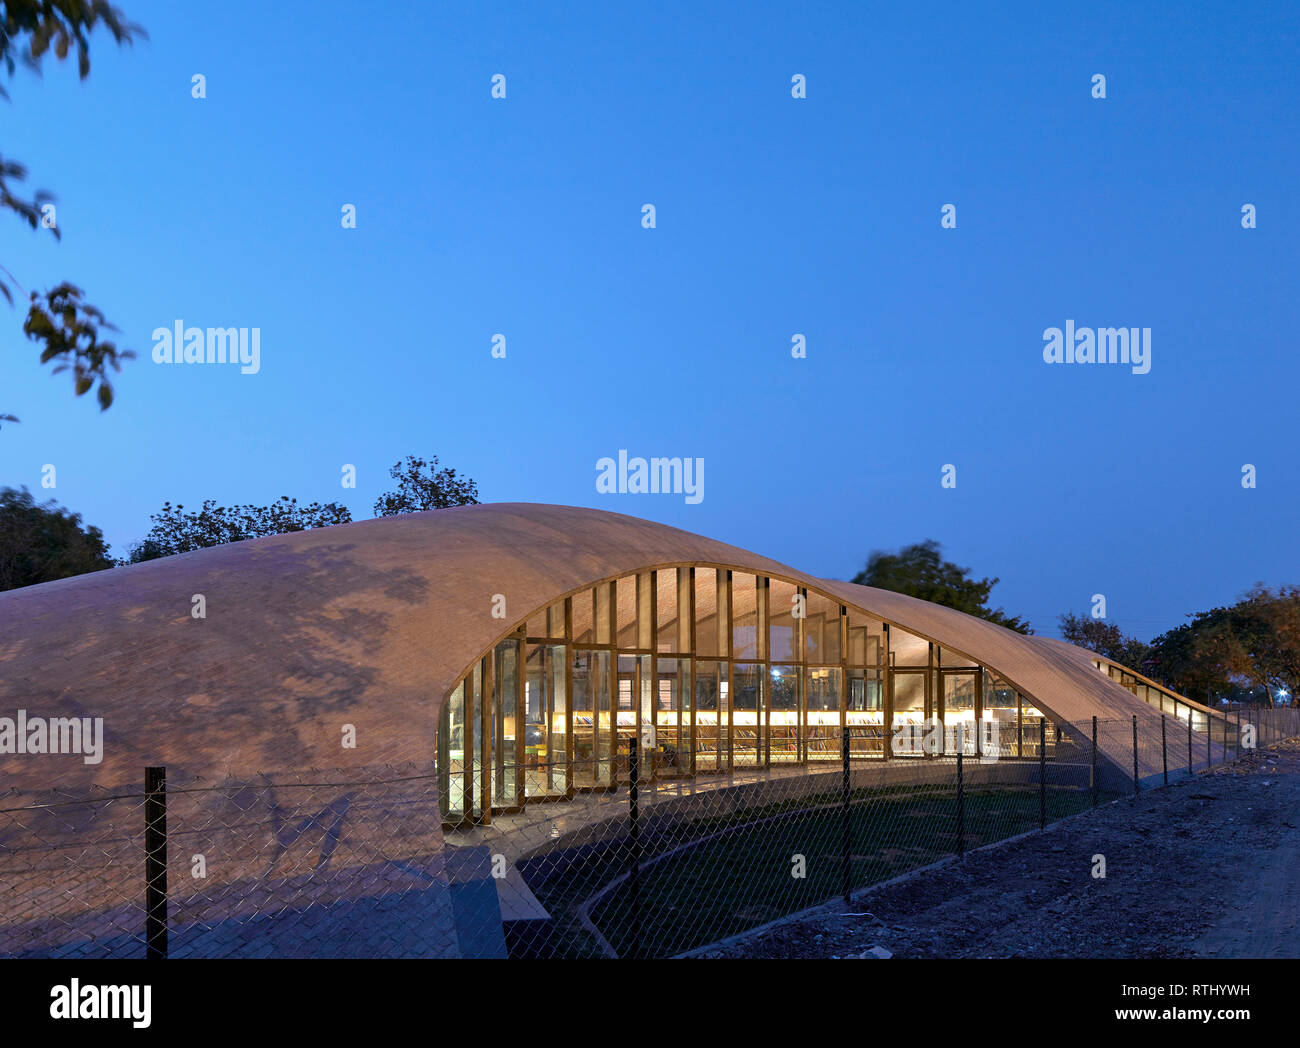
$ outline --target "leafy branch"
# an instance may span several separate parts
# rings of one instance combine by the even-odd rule
[[[19,64],[39,76],[43,59],[51,52],[60,63],[75,52],[80,80],[84,80],[90,72],[89,34],[102,25],[118,45],[131,44],[136,37],[148,37],[142,28],[126,20],[121,11],[106,0],[0,0],[0,63],[12,78]],[[97,308],[84,301],[82,289],[66,281],[43,293],[33,291],[23,329],[29,339],[44,343],[40,363],[57,362],[54,372],[72,371],[75,394],[80,397],[98,384],[97,399],[102,411],[112,404],[114,395],[108,372],[120,370],[120,362],[135,356],[100,337],[100,331],[117,331]],[[0,156],[0,208],[12,212],[33,231],[47,227],[58,240],[62,237],[56,221],[42,221],[55,197],[42,189],[26,197],[17,186],[27,180],[26,165]],[[9,269],[1,266],[0,291],[11,306],[15,303],[11,285],[24,291]],[[18,422],[12,414],[0,414],[0,422]],[[9,100],[9,91],[0,83],[0,97]]]

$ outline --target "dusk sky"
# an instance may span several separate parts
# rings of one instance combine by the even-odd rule
[[[21,332],[23,307],[1,308],[0,409],[22,419],[0,429],[0,481],[81,512],[123,557],[164,502],[341,501],[364,519],[399,457],[433,455],[479,482],[480,499],[592,506],[673,524],[830,577],[851,578],[871,551],[936,538],[950,559],[1001,580],[992,601],[1055,636],[1057,616],[1105,593],[1110,619],[1145,639],[1257,582],[1300,583],[1295,537],[1300,498],[1295,415],[1300,149],[1300,7],[1294,4],[876,5],[861,4],[173,3],[119,0],[151,38],[121,51],[97,32],[86,82],[69,62],[8,79],[3,156],[29,166],[28,187],[55,192],[62,243],[10,219],[3,264],[27,291],[71,280],[122,329],[120,342],[139,354],[116,378],[117,403],[105,413],[45,367]],[[704,496],[598,494],[596,461],[619,453],[704,459]],[[184,326],[260,328],[260,369],[153,363],[153,330]],[[1150,328],[1150,373],[1119,364],[1046,364],[1044,329]],[[357,466],[357,488],[340,487],[343,465]],[[1257,488],[1242,488],[1242,465],[1257,467]],[[56,466],[57,487],[41,489],[43,465]],[[956,229],[940,227],[945,204],[956,205]],[[807,359],[791,357],[794,335],[806,336]],[[940,486],[944,465],[956,466],[956,488]],[[506,359],[490,355],[496,333],[506,336]],[[345,204],[356,205],[356,229],[342,228]],[[206,98],[192,98],[193,75],[206,77]],[[505,76],[506,98],[491,97],[493,75]]]

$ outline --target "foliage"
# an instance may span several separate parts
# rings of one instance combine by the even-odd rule
[[[1255,696],[1261,701],[1295,703],[1300,681],[1300,586],[1278,586],[1275,590],[1258,583],[1235,604],[1190,615],[1189,621],[1156,637],[1149,647],[1144,672],[1195,700],[1209,703],[1220,697],[1239,699],[1249,698],[1251,692],[1266,693]]]
[[[1231,694],[1237,687],[1229,670],[1214,649],[1231,627],[1231,608],[1219,607],[1189,617],[1190,621],[1161,634],[1152,640],[1148,662],[1149,675],[1194,700],[1204,702],[1217,695]]]
[[[39,504],[25,487],[21,490],[0,488],[0,590],[8,590],[109,568],[114,565],[100,530],[95,527],[83,527],[81,516],[58,506],[54,501]]]
[[[940,545],[932,539],[900,549],[898,554],[872,551],[864,569],[853,578],[853,583],[894,591],[946,606],[1025,634],[1033,632],[1027,621],[1006,614],[1002,608],[990,609],[988,605],[989,593],[999,578],[976,579],[969,577],[970,570],[942,559]]]
[[[247,505],[226,507],[216,505],[215,500],[205,500],[199,511],[186,511],[182,504],[165,503],[161,511],[151,516],[152,527],[143,540],[131,548],[126,563],[136,563],[231,542],[352,522],[350,510],[338,503],[299,505],[296,499],[283,496],[270,506]],[[439,462],[410,456],[390,468],[390,475],[399,482],[397,489],[382,496],[375,504],[376,515],[383,516],[478,502],[475,481],[457,475],[456,470],[437,468]]]
[[[1237,687],[1266,690],[1271,697],[1284,690],[1292,698],[1300,684],[1300,588],[1285,585],[1273,590],[1257,583],[1237,604],[1197,615],[1190,623],[1156,640],[1159,646],[1184,657],[1186,665],[1169,660],[1190,687],[1207,682],[1211,693],[1229,693]]]
[[[1253,687],[1268,687],[1273,694],[1284,690],[1294,701],[1300,684],[1300,586],[1281,586],[1274,590],[1257,583],[1233,609],[1233,630],[1229,641],[1221,648],[1223,661],[1232,672]]]
[[[400,461],[389,469],[390,477],[398,482],[396,490],[383,494],[376,501],[372,509],[376,516],[390,516],[412,512],[478,503],[477,483],[468,477],[459,477],[453,468],[436,469],[440,461],[433,455],[429,461],[408,455],[404,463]]]
[[[1150,646],[1134,637],[1126,636],[1118,625],[1108,621],[1094,618],[1090,615],[1079,615],[1069,612],[1059,617],[1062,639],[1095,652],[1104,657],[1129,668],[1144,673],[1151,654]]]
[[[151,516],[153,524],[145,539],[131,549],[127,563],[135,563],[237,541],[352,522],[351,512],[338,503],[299,505],[296,499],[282,496],[270,506],[247,505],[227,507],[217,506],[214,499],[205,500],[200,510],[186,512],[182,504],[165,503],[161,511]]]
[[[126,21],[121,11],[105,0],[0,0],[0,62],[11,77],[19,64],[39,75],[45,55],[52,53],[59,62],[75,52],[80,79],[85,79],[90,69],[89,34],[102,26],[120,46],[146,35],[141,28]],[[99,309],[84,301],[81,289],[66,281],[45,292],[31,291],[24,331],[30,339],[42,343],[41,364],[57,361],[55,372],[72,370],[75,395],[82,396],[98,383],[97,400],[102,411],[112,405],[114,393],[108,375],[134,354],[99,338],[100,330],[115,330]],[[0,208],[13,212],[32,230],[47,228],[41,220],[44,206],[53,202],[53,195],[40,189],[25,198],[18,184],[26,181],[27,167],[12,159],[0,157]],[[0,293],[13,305],[11,285],[21,287],[9,271],[0,265]],[[57,223],[47,226],[56,239],[62,238]],[[0,421],[18,422],[12,414],[0,414]],[[0,84],[0,97],[9,99],[9,92]]]
[[[120,360],[134,358],[133,351],[116,349],[115,343],[99,339],[100,329],[116,330],[96,307],[83,302],[81,290],[65,282],[44,295],[44,302],[34,291],[24,331],[28,338],[46,344],[39,361],[43,364],[55,359],[60,362],[52,373],[73,370],[75,394],[79,396],[89,391],[98,379],[97,399],[102,410],[107,409],[113,402],[113,390],[107,376],[108,370],[120,371]]]

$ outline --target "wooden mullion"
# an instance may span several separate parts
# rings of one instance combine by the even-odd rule
[[[850,687],[850,668],[848,610],[846,606],[840,605],[839,625],[840,629],[840,667],[841,671],[839,704],[840,708],[840,725],[841,731],[840,746],[843,747],[848,736],[847,714],[848,694]],[[866,702],[866,645],[864,637],[863,670],[863,690],[864,706]],[[850,760],[852,756],[851,739],[850,741]]]
[[[609,772],[608,785],[611,791],[617,788],[618,738],[618,718],[619,658],[617,646],[617,580],[605,583],[607,587],[609,610],[608,635],[614,643],[610,652],[608,672],[610,732],[609,743]]]
[[[480,677],[482,685],[482,695],[479,700],[481,763],[479,778],[481,793],[482,824],[490,824],[493,793],[492,773],[493,769],[494,738],[492,729],[495,673],[495,647],[481,660]]]
[[[733,605],[733,573],[729,568],[725,573],[725,582],[727,598],[726,631],[726,639],[725,648],[719,648],[726,653],[727,701],[726,745],[725,767],[719,754],[719,769],[729,773],[734,770],[733,748],[734,744],[734,660],[733,627],[734,616]],[[719,726],[719,746],[722,741],[722,726],[720,721]]]
[[[521,808],[526,802],[526,748],[527,726],[526,693],[527,667],[526,663],[527,646],[521,635],[516,640],[515,758],[515,805]]]
[[[894,707],[894,691],[893,668],[891,657],[891,640],[889,623],[882,623],[882,640],[879,653],[880,672],[881,676],[883,721],[884,729],[883,752],[885,761],[891,760],[893,755],[892,750]]]
[[[566,760],[565,791],[567,797],[572,798],[574,794],[574,766],[575,752],[574,723],[573,719],[574,707],[572,660],[573,650],[570,638],[572,637],[572,607],[570,598],[565,598],[564,605],[565,640],[561,647],[564,663],[565,697],[565,723],[566,727],[565,740]]]
[[[476,742],[474,694],[474,673],[472,668],[466,677],[463,692],[463,763],[462,776],[463,818],[468,822],[474,819],[474,768],[476,752]]]
[[[756,599],[761,593],[761,607],[757,613],[761,634],[759,653],[763,656],[761,680],[758,691],[760,706],[757,719],[759,730],[757,762],[761,768],[770,768],[771,738],[771,696],[770,671],[771,667],[770,636],[770,578],[762,575],[760,584],[756,586]]]

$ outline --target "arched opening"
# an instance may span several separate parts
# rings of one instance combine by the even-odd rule
[[[440,804],[448,825],[490,821],[493,813],[518,811],[526,805],[568,800],[583,792],[616,790],[628,782],[630,739],[639,739],[641,781],[794,773],[838,763],[846,736],[852,761],[922,760],[962,751],[975,757],[995,746],[1001,758],[1037,758],[1041,712],[1012,685],[977,661],[798,582],[725,565],[696,563],[657,566],[596,583],[539,608],[470,666],[445,703],[437,733]],[[1049,721],[1048,744],[1054,747],[1060,735]]]

